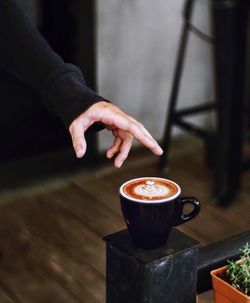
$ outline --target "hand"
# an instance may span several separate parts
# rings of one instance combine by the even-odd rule
[[[132,145],[133,138],[136,139],[148,148],[156,155],[161,155],[163,152],[158,144],[144,127],[144,126],[133,118],[122,111],[116,106],[110,103],[104,101],[100,101],[91,106],[72,122],[69,128],[69,131],[71,135],[74,149],[78,158],[81,158],[85,154],[87,146],[86,141],[84,136],[85,132],[90,126],[96,122],[99,122],[105,125],[108,130],[112,131],[114,138],[114,143],[107,151],[106,156],[110,159],[115,155],[114,165],[117,167],[121,167],[128,155]]]

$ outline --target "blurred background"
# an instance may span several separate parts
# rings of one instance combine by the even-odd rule
[[[185,12],[185,0],[98,0],[94,1],[64,0],[18,0],[19,4],[55,50],[68,62],[75,64],[81,68],[89,86],[143,123],[151,133],[164,147],[168,159],[159,160],[136,143],[130,157],[121,169],[117,170],[105,157],[105,151],[112,143],[112,138],[106,130],[88,137],[88,153],[81,161],[75,158],[68,132],[60,120],[44,108],[38,95],[28,87],[0,71],[0,98],[7,100],[1,109],[0,128],[1,141],[0,160],[1,244],[0,289],[2,297],[8,302],[50,302],[53,296],[53,302],[104,302],[105,292],[105,249],[102,237],[125,227],[120,210],[118,194],[119,186],[128,179],[143,176],[161,176],[175,180],[181,185],[184,193],[200,198],[204,206],[198,218],[179,228],[204,244],[210,243],[249,229],[250,225],[249,197],[250,191],[249,159],[249,89],[250,85],[249,26],[249,5],[244,1],[217,1],[197,0]],[[170,113],[170,103],[173,98],[173,80],[182,58],[184,62],[177,92],[178,97]],[[174,119],[182,108],[189,111],[187,120],[190,125],[180,129]],[[178,60],[185,30],[189,32],[183,56]],[[211,292],[200,298],[200,302],[212,302]],[[204,103],[212,100],[213,105],[207,109],[196,110]]]
[[[157,140],[162,139],[168,106],[168,100],[171,88],[177,49],[181,32],[182,20],[183,1],[169,1],[168,5],[163,1],[159,1],[156,6],[152,1],[140,2],[99,1],[89,4],[79,4],[77,0],[69,2],[65,1],[58,2],[22,0],[20,4],[47,39],[52,47],[68,62],[72,62],[81,67],[89,85],[97,90],[101,94],[141,121]],[[71,143],[66,141],[67,131],[63,132],[60,122],[46,111],[38,100],[34,102],[35,98],[40,98],[34,92],[20,84],[14,92],[11,88],[17,83],[16,79],[7,79],[3,74],[1,83],[2,93],[8,100],[6,107],[2,111],[2,136],[6,146],[2,152],[2,159],[15,159],[54,150]],[[209,100],[214,96],[213,79],[212,48],[192,34],[186,56],[186,67],[184,71],[178,106],[186,106],[200,104],[202,100]],[[194,7],[193,18],[196,25],[209,34],[211,26],[209,16],[208,1],[198,1]],[[102,153],[111,143],[112,138],[105,132],[101,132],[98,136],[98,148]],[[210,123],[211,115],[192,118],[200,124]],[[9,140],[9,133],[21,133],[15,140]],[[14,119],[9,126],[9,116],[10,108]],[[35,137],[36,132],[40,133],[39,139]],[[50,132],[53,124],[53,133]]]
[[[127,1],[123,2],[111,1],[98,1],[98,33],[97,38],[98,46],[97,50],[98,70],[98,85],[100,92],[116,102],[130,113],[138,117],[158,140],[162,140],[165,125],[168,102],[172,81],[182,24],[183,1],[158,1],[156,6],[153,1]],[[183,75],[178,105],[184,107],[200,104],[202,100],[209,100],[214,98],[212,54],[212,48],[195,36],[191,34],[186,56],[186,64]],[[193,11],[193,23],[210,36],[211,26],[209,15],[209,1],[197,1]],[[106,138],[103,132],[100,136],[100,148],[105,147]],[[198,117],[194,121],[206,125],[208,117]]]

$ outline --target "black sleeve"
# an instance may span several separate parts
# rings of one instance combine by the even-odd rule
[[[87,87],[80,69],[73,65],[68,63],[64,63],[63,59],[53,51],[24,13],[18,6],[14,0],[0,0],[0,68],[4,70],[34,88],[40,94],[45,105],[49,110],[61,117],[67,128],[73,120],[94,103],[105,99],[97,94]]]

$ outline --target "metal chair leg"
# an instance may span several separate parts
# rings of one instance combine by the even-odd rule
[[[176,64],[175,68],[173,81],[171,93],[170,98],[166,124],[164,134],[162,146],[164,152],[159,161],[159,170],[163,170],[167,163],[167,154],[169,150],[171,138],[171,132],[173,124],[173,120],[175,115],[175,111],[179,90],[182,73],[184,62],[186,51],[188,35],[189,31],[187,22],[190,20],[192,11],[193,4],[194,0],[187,0],[185,4],[184,13],[185,16],[184,21],[182,28],[182,32],[180,40]]]

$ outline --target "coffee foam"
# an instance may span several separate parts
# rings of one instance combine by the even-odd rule
[[[131,180],[123,184],[120,189],[121,194],[129,199],[139,202],[163,202],[167,200],[171,200],[180,194],[180,189],[178,185],[172,181],[166,179],[154,177],[142,177],[144,178],[139,178]]]

